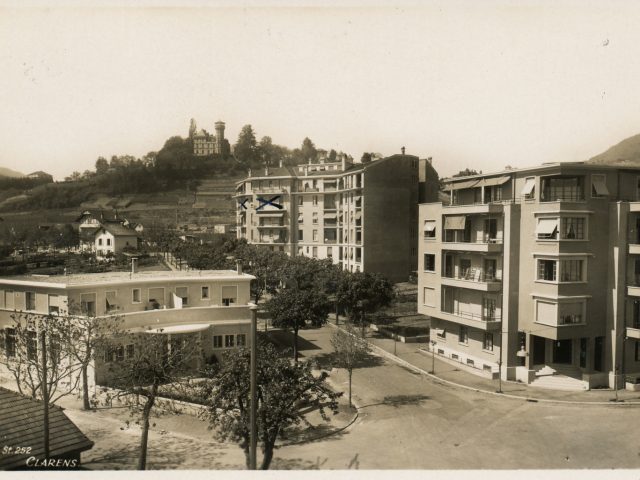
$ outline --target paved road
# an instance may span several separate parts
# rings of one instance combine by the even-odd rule
[[[405,468],[431,469],[606,468],[640,468],[640,438],[636,431],[640,421],[640,408],[596,405],[582,406],[535,403],[498,397],[438,384],[429,379],[390,362],[378,360],[370,362],[370,366],[356,370],[354,374],[354,398],[360,407],[361,418],[343,435],[315,443],[281,449],[276,455],[284,462],[304,468],[349,468],[372,469]],[[330,350],[331,326],[320,329],[302,331],[306,356],[321,355]],[[344,371],[333,371],[332,381],[346,390],[346,376]]]

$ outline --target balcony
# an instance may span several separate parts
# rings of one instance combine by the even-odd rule
[[[503,210],[503,202],[499,203],[484,203],[463,204],[443,205],[445,215],[460,214],[474,214],[497,213],[501,213]],[[511,201],[503,201],[506,203],[511,203]]]
[[[444,249],[451,250],[471,252],[492,253],[498,253],[503,251],[502,239],[495,239],[489,239],[477,241],[443,241],[442,244]]]
[[[627,338],[636,339],[636,340],[640,340],[640,325],[635,326],[637,327],[631,327],[627,326],[626,329],[626,334]]]
[[[627,287],[627,295],[629,296],[636,297],[640,297],[640,286],[630,285],[628,286]]]
[[[257,228],[262,229],[280,229],[287,228],[287,226],[282,224],[259,224],[258,223]]]
[[[640,213],[640,202],[630,202],[630,212],[635,213]]]
[[[446,272],[442,277],[442,284],[445,285],[455,287],[472,289],[487,292],[499,292],[502,288],[502,283],[500,278],[496,278],[495,276],[486,274],[480,270],[476,270],[475,275],[455,275],[450,272]]]
[[[632,243],[633,244],[629,244],[629,254],[634,255],[640,255],[640,244]]]
[[[440,311],[436,316],[444,320],[450,321],[459,324],[488,331],[492,331],[499,330],[501,325],[501,316],[495,315],[484,315],[471,312],[461,311],[450,312]]]
[[[288,193],[288,189],[284,187],[278,187],[274,186],[268,187],[257,187],[252,189],[254,193],[258,194],[262,193],[277,194],[286,194]]]

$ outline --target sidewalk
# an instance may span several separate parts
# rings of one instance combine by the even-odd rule
[[[509,396],[525,399],[531,401],[538,401],[578,403],[605,403],[618,406],[631,405],[640,405],[640,392],[618,390],[617,395],[620,402],[615,403],[616,393],[610,389],[598,389],[587,391],[563,391],[532,387],[525,384],[511,381],[502,381],[502,394],[495,393],[499,387],[499,380],[490,380],[459,369],[454,365],[444,362],[436,356],[435,361],[435,375],[428,374],[432,368],[432,355],[428,352],[419,352],[421,348],[427,349],[427,343],[413,343],[407,344],[390,339],[368,330],[366,336],[370,343],[384,351],[391,360],[395,357],[421,370],[431,378],[443,380],[453,386],[471,389],[496,395]],[[335,327],[335,318],[331,318],[332,327]],[[340,324],[344,321],[341,317]]]

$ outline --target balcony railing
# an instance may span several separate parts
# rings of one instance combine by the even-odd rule
[[[459,243],[482,244],[503,244],[503,238],[496,238],[485,236],[480,240],[476,239],[473,240],[469,239],[465,239],[447,238],[445,234],[445,238],[443,239],[443,243]],[[425,239],[431,239],[434,237],[425,237]]]
[[[460,317],[470,319],[476,321],[488,322],[497,321],[501,321],[501,314],[499,315],[495,313],[486,313],[480,314],[472,312],[459,311],[452,311],[442,310],[443,313],[446,313]]]
[[[500,282],[503,280],[501,278],[492,273],[485,273],[484,271],[475,269],[475,271],[469,271],[463,272],[456,274],[450,270],[446,270],[443,275],[443,277],[452,279],[468,281],[489,283],[490,282]]]

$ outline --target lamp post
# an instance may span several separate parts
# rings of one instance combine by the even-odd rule
[[[432,368],[430,372],[433,375],[435,375],[435,349],[436,341],[434,340],[430,340],[430,342],[432,353]]]
[[[257,448],[257,426],[256,422],[257,418],[257,334],[257,314],[258,306],[254,304],[250,304],[251,316],[251,331],[250,338],[251,344],[250,367],[250,398],[251,396],[250,410],[250,470],[256,470],[257,464],[256,458]]]

